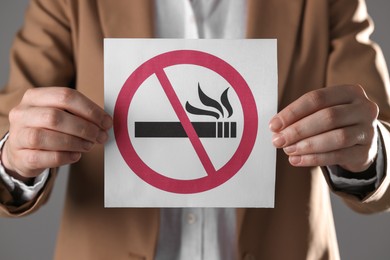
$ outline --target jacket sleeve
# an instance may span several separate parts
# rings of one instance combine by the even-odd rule
[[[8,114],[12,108],[18,105],[26,90],[35,87],[60,86],[72,87],[75,77],[74,53],[72,44],[70,24],[66,11],[66,0],[32,0],[29,5],[25,17],[25,21],[23,27],[17,34],[11,49],[10,58],[10,75],[7,84],[0,91],[0,136],[4,136],[9,128]],[[52,169],[49,177],[45,186],[35,199],[22,205],[14,205],[12,197],[6,186],[0,180],[0,216],[21,216],[32,212],[39,208],[47,199],[51,191],[56,174],[56,170]]]
[[[341,196],[350,207],[356,211],[363,213],[372,213],[382,211],[390,210],[390,167],[389,163],[390,143],[390,103],[389,95],[390,87],[389,76],[382,52],[378,46],[369,39],[370,35],[373,30],[373,24],[368,14],[365,2],[357,0],[329,0],[330,20],[330,36],[329,57],[327,69],[327,85],[351,84],[360,84],[365,90],[369,98],[377,104],[380,110],[379,117],[379,131],[384,150],[384,175],[378,187],[372,192],[360,199],[355,196],[342,192],[334,190],[337,194]]]

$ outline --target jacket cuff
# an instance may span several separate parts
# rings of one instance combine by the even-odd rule
[[[334,190],[347,193],[355,196],[362,199],[366,196],[371,192],[375,191],[379,186],[383,178],[385,169],[385,162],[384,149],[382,139],[380,136],[380,131],[378,128],[377,148],[378,146],[377,156],[374,161],[367,170],[357,173],[346,170],[341,167],[336,165],[332,166],[327,166],[327,171],[326,171],[329,176],[329,180]]]
[[[355,195],[351,194],[335,189],[329,176],[329,173],[325,167],[323,167],[324,176],[327,181],[329,185],[331,190],[336,194],[342,197],[349,207],[358,212],[366,214],[374,213],[384,211],[390,210],[390,179],[389,172],[390,174],[389,154],[387,150],[390,146],[390,134],[388,129],[381,123],[378,124],[379,134],[379,138],[381,138],[382,145],[383,163],[383,175],[381,179],[377,181],[377,187],[372,191],[370,191],[360,197]]]

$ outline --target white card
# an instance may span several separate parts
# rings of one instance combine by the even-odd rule
[[[105,110],[114,117],[114,126],[105,149],[105,207],[274,207],[276,152],[271,142],[272,134],[268,127],[268,122],[277,111],[277,53],[276,40],[269,39],[221,40],[147,39],[104,39],[104,82]]]

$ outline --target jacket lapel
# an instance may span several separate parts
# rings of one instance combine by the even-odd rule
[[[149,38],[154,36],[154,17],[153,0],[110,0],[97,1],[98,5],[98,11],[104,38]]]
[[[247,38],[276,38],[278,47],[278,75],[279,73],[278,93],[279,105],[286,86],[289,72],[296,44],[297,35],[299,31],[304,0],[285,1],[285,0],[262,1],[258,0],[248,0],[248,8],[249,12],[248,16],[247,33]],[[247,209],[236,209],[237,219],[237,236],[240,237],[243,223]]]
[[[247,32],[247,38],[276,38],[278,47],[278,71],[279,77],[278,90],[279,104],[286,85],[290,67],[292,62],[297,36],[300,27],[302,10],[304,6],[303,0],[285,1],[287,0],[274,0],[270,1],[248,0],[248,11],[249,9]]]

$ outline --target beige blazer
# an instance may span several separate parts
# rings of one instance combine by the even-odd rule
[[[368,94],[380,107],[380,130],[386,156],[385,177],[378,188],[361,200],[342,192],[338,192],[350,207],[359,212],[370,213],[389,209],[390,203],[388,151],[390,146],[390,130],[389,80],[383,58],[378,48],[367,39],[371,26],[362,0],[250,0],[247,36],[251,38],[278,38],[279,104],[281,109],[307,91],[335,84],[358,83],[364,87]],[[8,130],[8,111],[19,102],[25,90],[32,87],[61,86],[74,87],[103,107],[103,37],[153,37],[153,0],[32,0],[26,16],[26,23],[17,36],[11,54],[11,70],[9,82],[0,94],[0,135]],[[294,168],[290,166],[285,155],[280,151],[277,156],[276,199],[276,209],[237,209],[237,237],[240,259],[339,259],[338,250],[325,174],[318,168]],[[84,155],[81,161],[71,167],[65,205],[55,255],[55,259],[153,259],[159,230],[159,209],[103,209],[103,147],[101,146]],[[14,206],[11,195],[4,185],[0,183],[0,215],[16,217],[28,214],[38,209],[47,199],[57,174],[53,170],[47,185],[35,200],[20,206]]]

